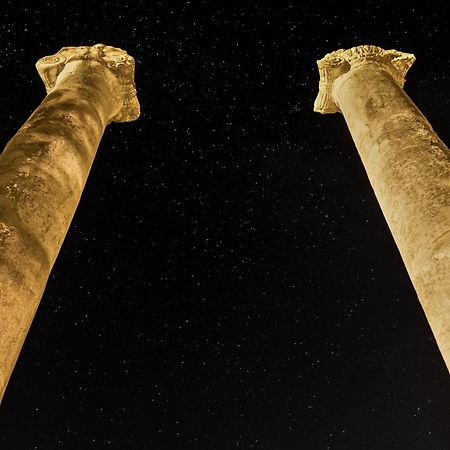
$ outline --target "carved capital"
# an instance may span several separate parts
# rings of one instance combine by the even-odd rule
[[[115,92],[121,103],[120,111],[110,120],[116,122],[126,122],[134,120],[138,118],[140,114],[140,106],[137,98],[134,77],[135,63],[134,58],[127,54],[123,49],[97,44],[93,46],[63,47],[60,51],[52,55],[44,57],[38,60],[36,67],[48,93],[54,88],[58,77],[68,63],[72,61],[94,60],[108,67],[119,83],[119,92]]]
[[[326,55],[322,59],[317,61],[320,76],[319,87],[319,93],[314,104],[314,111],[321,113],[332,113],[340,111],[339,107],[334,101],[332,97],[332,87],[335,80],[342,75],[364,64],[374,64],[379,66],[388,71],[399,85],[402,88],[405,81],[405,75],[416,59],[413,54],[405,53],[395,50],[385,50],[379,47],[371,45],[363,45],[347,49],[340,49]]]

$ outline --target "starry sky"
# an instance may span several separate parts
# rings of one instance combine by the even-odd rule
[[[75,2],[4,2],[0,18],[2,99],[0,109],[2,148],[46,95],[34,63],[64,46],[105,44],[123,48],[136,59],[136,81],[142,114],[136,122],[110,125],[105,132],[79,206],[56,263],[0,408],[0,449],[299,450],[406,449],[442,450],[450,448],[450,390],[448,374],[341,114],[322,116],[311,111],[318,87],[316,60],[337,49],[368,43],[416,54],[417,60],[407,76],[405,89],[445,142],[450,142],[449,88],[450,58],[448,54],[450,8],[442,1],[409,8],[401,2],[325,2],[164,1],[91,2],[80,5]]]

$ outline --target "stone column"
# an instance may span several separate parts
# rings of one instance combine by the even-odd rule
[[[134,59],[121,49],[98,44],[91,47],[64,47],[57,54],[40,59],[36,65],[47,91],[47,96],[7,145],[0,158],[0,401],[43,293],[49,275],[77,206],[105,127],[111,122],[124,122],[135,120],[139,115],[139,108],[134,81]]]
[[[365,45],[328,54],[318,62],[320,76],[319,93],[313,109],[321,113],[342,112],[357,148],[381,208],[394,238],[444,359],[450,370],[450,151],[434,132],[430,124],[402,89],[405,75],[415,59],[412,54]]]

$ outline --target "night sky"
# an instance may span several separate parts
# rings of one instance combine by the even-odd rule
[[[316,60],[339,48],[368,44],[414,53],[417,59],[407,76],[405,89],[445,142],[450,143],[450,58],[448,53],[450,12],[444,1],[413,8],[402,2],[294,2],[195,1],[173,2],[41,2],[5,2],[0,20],[2,97],[0,105],[1,149],[46,95],[34,65],[37,60],[66,46],[105,44],[122,48],[136,59],[136,81],[142,113],[137,121],[107,127],[80,203],[0,407],[0,449],[5,450],[61,449],[330,450],[374,449],[445,450],[450,448],[450,389],[448,373],[341,114],[319,116],[311,110],[319,87]]]

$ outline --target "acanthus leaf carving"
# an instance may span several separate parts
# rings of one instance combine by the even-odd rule
[[[317,61],[320,76],[319,87],[319,93],[314,104],[314,111],[321,113],[332,113],[340,111],[339,107],[332,98],[332,87],[335,80],[346,73],[362,64],[369,63],[375,63],[379,65],[389,72],[400,86],[404,86],[406,74],[416,59],[413,54],[401,52],[393,49],[389,50],[385,50],[379,47],[372,45],[362,45],[346,49],[341,49],[327,54],[321,59]]]
[[[133,57],[129,55],[124,50],[102,44],[98,44],[91,46],[64,47],[58,52],[53,55],[44,57],[38,60],[36,67],[48,93],[54,88],[58,76],[69,62],[80,60],[95,60],[109,68],[117,78],[120,84],[120,97],[122,104],[121,109],[118,114],[111,119],[111,121],[118,122],[125,122],[134,120],[140,115],[140,106],[137,97],[134,79],[135,61]]]

